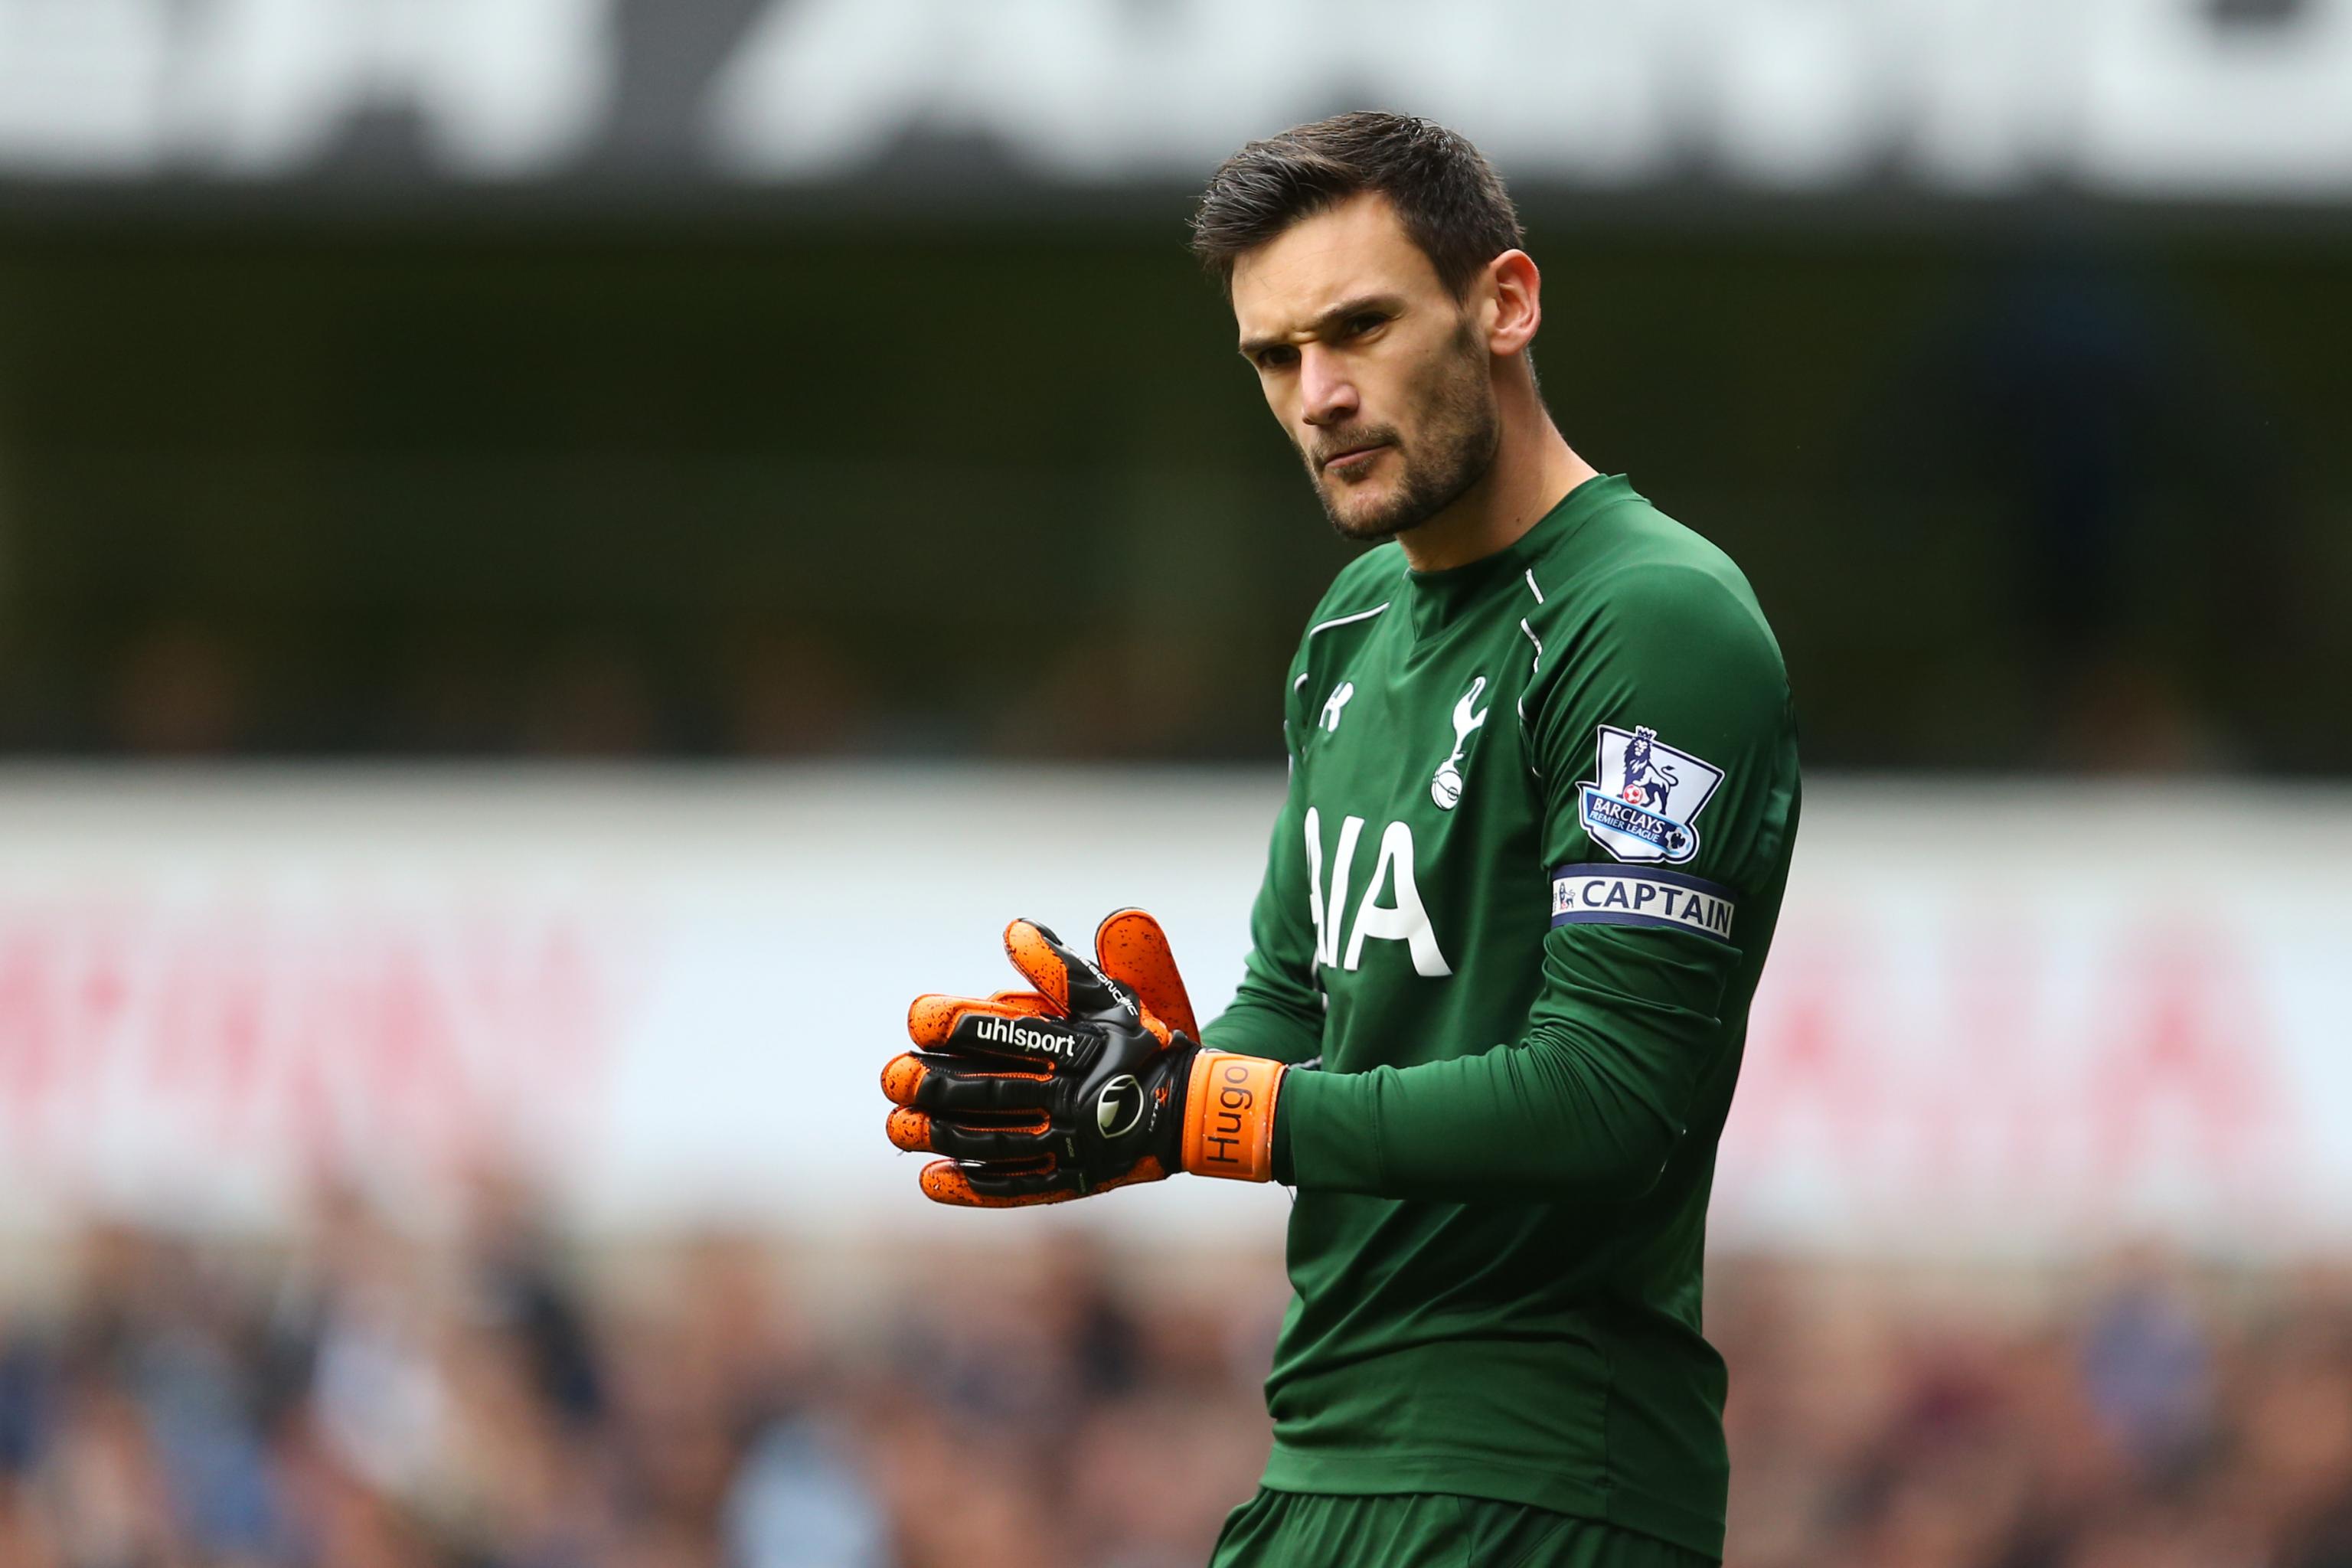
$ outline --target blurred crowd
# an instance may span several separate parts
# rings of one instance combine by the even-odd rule
[[[564,1245],[527,1206],[494,1190],[467,1226],[436,1241],[397,1229],[349,1194],[330,1197],[299,1246],[264,1248],[103,1226],[74,1240],[65,1279],[23,1280],[0,1312],[0,1566],[20,1568],[983,1568],[1196,1563],[1226,1510],[1249,1491],[1269,1439],[1257,1392],[1282,1299],[1278,1259],[1265,1258],[1255,1309],[1221,1314],[1114,1286],[1131,1276],[1071,1236],[998,1254],[891,1248],[850,1299],[812,1314],[805,1299],[840,1291],[806,1251],[742,1236],[677,1238],[592,1258]]]
[[[566,1246],[519,1202],[497,1202],[451,1237],[421,1242],[347,1197],[330,1201],[300,1246],[260,1250],[110,1226],[80,1237],[64,1278],[21,1280],[0,1321],[0,1564],[19,1568],[1152,1568],[1202,1563],[1224,1510],[1248,1495],[1268,1439],[1257,1390],[1283,1296],[1274,1261],[1223,1276],[1180,1258],[1112,1255],[1068,1229],[1031,1227],[1010,1251],[900,1257],[846,1287],[814,1250],[769,1238],[699,1238],[593,1258]],[[2352,1277],[2214,1275],[2130,1257],[2080,1276],[1906,1280],[1780,1260],[1717,1259],[1708,1326],[1732,1364],[1733,1563],[1740,1568],[2333,1568],[2352,1563]]]
[[[2267,1275],[2200,1273],[2155,1256],[2112,1258],[2079,1278],[1942,1277],[1893,1288],[1758,1260],[1712,1270],[1708,1331],[1731,1366],[1727,1419],[1734,1460],[1729,1562],[1742,1568],[2352,1568],[2352,1274],[2325,1269]]]

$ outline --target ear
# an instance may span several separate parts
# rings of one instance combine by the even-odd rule
[[[1532,258],[1523,250],[1514,248],[1502,253],[1486,266],[1493,315],[1486,333],[1490,352],[1498,358],[1524,352],[1537,335],[1541,318],[1539,272]]]

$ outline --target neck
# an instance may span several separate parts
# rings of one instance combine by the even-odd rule
[[[1512,545],[1573,489],[1598,472],[1570,447],[1545,410],[1523,365],[1515,366],[1500,393],[1500,435],[1495,459],[1485,476],[1442,511],[1397,536],[1411,568],[1421,573],[1445,570],[1481,559]]]

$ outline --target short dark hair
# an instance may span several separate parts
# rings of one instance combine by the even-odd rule
[[[1213,174],[1192,220],[1192,252],[1229,291],[1237,258],[1279,236],[1292,225],[1361,193],[1377,193],[1391,201],[1412,242],[1429,258],[1444,284],[1458,300],[1480,269],[1496,256],[1524,244],[1520,220],[1498,174],[1468,139],[1427,119],[1380,111],[1353,111],[1328,117],[1247,144],[1226,159]]]

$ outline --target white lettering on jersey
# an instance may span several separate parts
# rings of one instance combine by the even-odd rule
[[[1363,946],[1368,938],[1406,942],[1416,974],[1435,978],[1452,974],[1418,893],[1413,839],[1408,824],[1391,821],[1383,831],[1374,871],[1355,912],[1342,963],[1339,940],[1351,882],[1352,863],[1366,819],[1351,816],[1344,818],[1332,864],[1328,900],[1325,900],[1319,812],[1309,806],[1304,822],[1309,885],[1310,913],[1315,931],[1317,964],[1355,971],[1360,968]],[[1381,894],[1392,889],[1393,903],[1380,903]]]
[[[1309,912],[1315,933],[1314,963],[1318,967],[1327,962],[1326,916],[1322,892],[1322,857],[1319,812],[1310,805],[1304,815],[1304,834],[1309,880]]]
[[[1409,824],[1391,822],[1383,832],[1376,867],[1357,912],[1347,952],[1345,967],[1352,972],[1360,967],[1363,943],[1368,937],[1406,941],[1416,973],[1441,978],[1453,973],[1442,953],[1417,890],[1412,837]],[[1395,903],[1383,906],[1375,901],[1392,876]]]
[[[1310,805],[1304,818],[1309,875],[1310,912],[1316,933],[1316,962],[1319,966],[1339,964],[1339,921],[1349,893],[1354,856],[1365,819],[1351,816],[1344,818],[1333,863],[1328,903],[1324,902],[1319,814]]]

